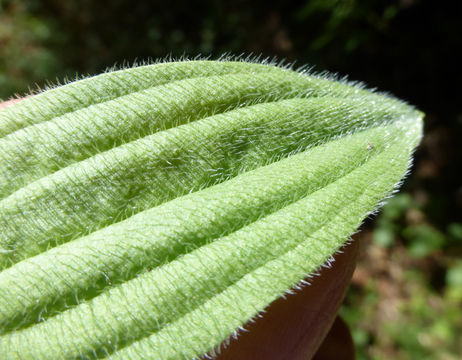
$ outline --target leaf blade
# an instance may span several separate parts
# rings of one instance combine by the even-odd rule
[[[413,150],[421,137],[421,114],[399,101],[324,79],[308,77],[299,81],[307,96],[289,99],[294,84],[288,84],[302,75],[284,70],[284,76],[276,76],[280,91],[275,102],[239,105],[238,96],[229,101],[236,109],[200,119],[131,141],[59,170],[29,184],[0,201],[0,225],[2,229],[0,288],[0,353],[7,353],[7,359],[35,358],[40,359],[88,357],[179,359],[198,356],[212,349],[285,291],[321,266],[340,247],[366,216],[375,210],[382,199],[391,193],[407,170]],[[141,193],[128,192],[132,183],[144,189],[151,197],[126,217],[119,217],[119,208],[127,211],[128,203],[120,204],[120,199],[139,199]],[[68,225],[74,215],[90,231],[65,238],[74,229]],[[146,173],[169,174],[150,187],[153,178],[144,178],[137,174],[146,167]],[[152,155],[147,149],[156,146],[159,151],[155,161],[164,161],[165,167],[148,165]],[[94,168],[93,183],[87,182],[90,161],[108,166]],[[120,181],[104,181],[113,169],[118,169]],[[188,155],[182,159],[178,154],[179,143]],[[44,115],[34,127],[52,121]],[[144,142],[150,145],[137,152],[136,144]],[[282,70],[269,67],[264,71],[280,74]],[[217,181],[204,170],[213,169]],[[56,235],[45,229],[51,223]],[[41,319],[41,314],[47,307],[50,311]],[[209,103],[213,105],[215,99],[209,94]],[[262,81],[262,94],[268,91]],[[41,189],[40,181],[49,183]],[[197,178],[189,183],[188,176]],[[63,234],[61,241],[52,242]]]

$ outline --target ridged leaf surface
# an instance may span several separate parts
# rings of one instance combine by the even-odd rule
[[[421,136],[422,114],[401,101],[351,85],[271,65],[236,61],[188,61],[157,64],[111,72],[52,89],[0,110],[0,354],[9,359],[191,359],[213,349],[270,303],[328,261],[368,215],[395,189],[408,169],[412,153]]]

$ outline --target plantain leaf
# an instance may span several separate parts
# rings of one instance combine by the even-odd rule
[[[238,61],[186,61],[156,64],[116,71],[57,87],[0,110],[0,352],[7,359],[191,359],[212,350],[279,296],[321,267],[340,248],[361,223],[397,187],[408,168],[413,150],[420,140],[423,114],[400,101],[347,83],[271,65]]]

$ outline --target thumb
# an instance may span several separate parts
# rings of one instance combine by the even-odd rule
[[[215,359],[220,360],[305,360],[312,359],[334,322],[336,315],[345,295],[354,270],[359,249],[358,240],[345,246],[335,257],[335,261],[330,268],[323,268],[320,272],[320,276],[309,280],[311,285],[305,286],[300,290],[294,290],[294,293],[278,299],[269,305],[260,317],[244,326],[245,332],[241,331],[237,339],[232,338],[228,344]],[[350,359],[351,357],[343,351],[342,344],[336,342],[337,359]],[[330,333],[342,335],[342,322],[338,320]],[[343,330],[347,340],[345,345],[348,353],[352,353],[352,346],[348,331]],[[320,351],[316,358],[320,360],[325,359]],[[332,344],[331,335],[326,342]],[[322,352],[326,352],[323,347]]]

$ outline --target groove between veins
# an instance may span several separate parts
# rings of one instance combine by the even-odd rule
[[[217,73],[210,72],[205,76],[196,69],[194,70],[200,74],[198,76],[180,77],[175,79],[175,74],[170,73],[173,77],[157,84],[149,87],[150,81],[146,81],[146,75],[138,84],[145,82],[147,85],[130,88],[133,91],[123,92],[127,87],[127,80],[119,77],[125,70],[114,71],[97,76],[88,78],[72,83],[54,88],[30,98],[26,98],[20,106],[24,111],[21,113],[28,112],[40,115],[40,107],[34,103],[37,99],[48,98],[57,92],[61,92],[74,98],[77,103],[82,101],[74,94],[76,90],[86,83],[93,83],[95,80],[100,81],[104,78],[108,80],[120,80],[122,85],[117,88],[121,93],[117,94],[113,97],[107,95],[96,93],[88,98],[97,101],[88,103],[76,108],[72,108],[68,111],[49,116],[35,116],[35,118],[45,118],[45,121],[51,121],[56,117],[77,112],[95,105],[103,104],[110,101],[132,94],[185,79],[192,79],[202,77],[214,77]],[[239,68],[229,68],[230,71],[221,73],[223,75],[249,73],[253,71],[257,73],[269,73],[274,72],[274,68],[265,65],[257,64],[253,64],[250,68],[239,62],[234,62],[233,65],[239,65]],[[155,71],[160,69],[154,67],[176,64],[181,69],[181,65],[189,65],[188,62],[179,62],[175,63],[149,65],[143,68],[151,68],[150,70]],[[0,128],[0,138],[29,126],[32,126],[40,122],[30,124],[26,122],[23,127],[19,127],[10,132],[2,132]],[[7,108],[2,110],[7,120],[10,116],[14,118],[22,113],[17,114],[12,110]],[[137,73],[143,70],[141,67],[132,69],[129,75],[132,78],[137,78]],[[56,101],[68,107],[68,104],[58,98],[52,98]],[[85,86],[85,92],[90,92],[95,89],[91,86]],[[290,72],[289,70],[281,68],[276,68],[280,71]],[[223,69],[226,69],[226,64],[221,64]],[[108,88],[108,83],[102,87]],[[182,74],[188,73],[185,70]],[[140,80],[141,74],[138,78]]]
[[[54,139],[56,132],[77,131],[78,138],[81,142],[75,145],[84,146],[85,152],[80,153],[76,161],[68,160],[68,164],[77,163],[97,154],[148,136],[157,131],[149,131],[144,133],[135,128],[131,130],[130,135],[125,142],[123,132],[127,132],[119,128],[105,117],[103,109],[93,109],[92,106],[108,106],[111,104],[102,103],[94,104],[87,108],[76,110],[76,112],[81,111],[99,110],[104,116],[95,117],[102,123],[98,125],[97,121],[91,121],[89,116],[97,116],[91,113],[77,114],[70,114],[83,116],[83,120],[79,120],[79,124],[83,126],[81,129],[74,128],[65,129],[71,120],[78,121],[75,119],[70,119],[67,113],[47,121],[31,125],[29,127],[21,129],[14,133],[4,137],[2,141],[9,141],[11,146],[17,146],[17,141],[19,136],[19,141],[26,141],[26,145],[35,143],[30,141],[30,136],[42,137],[48,134],[52,134]],[[235,80],[241,77],[241,85],[246,84],[242,82],[249,74],[245,73],[236,74],[218,75],[205,77],[191,78],[175,81],[165,84],[160,85],[122,96],[120,98],[109,100],[116,107],[121,105],[117,102],[125,102],[125,106],[132,111],[133,118],[141,119],[138,125],[141,126],[143,121],[147,120],[142,120],[155,114],[161,118],[161,122],[157,126],[162,127],[161,131],[181,125],[181,122],[175,121],[175,117],[165,116],[169,112],[179,112],[174,116],[181,116],[187,118],[187,111],[179,108],[175,109],[176,102],[170,100],[174,94],[170,94],[169,91],[173,90],[177,92],[175,95],[179,97],[184,96],[185,91],[180,91],[181,85],[186,83],[189,86],[195,86],[191,81],[209,80],[220,79],[224,91],[227,86],[229,91],[230,86],[224,82],[225,76],[230,77],[235,77]],[[253,95],[247,92],[248,88],[243,87],[243,96],[251,96],[248,100],[235,99],[231,96],[227,98],[223,98],[215,104],[212,105],[215,99],[207,106],[201,104],[202,100],[199,98],[194,106],[204,109],[197,118],[193,111],[192,120],[195,121],[202,119],[211,115],[215,115],[232,110],[238,107],[252,105],[252,102],[259,103],[263,103],[273,98],[278,98],[283,99],[290,95],[290,92],[268,92],[264,95],[257,92],[258,97],[252,97]],[[159,107],[155,108],[149,108],[146,97],[148,90],[164,91],[166,87],[174,87],[163,94],[157,94],[156,101],[160,101]],[[137,111],[137,106],[133,106],[133,102],[140,101],[135,97],[144,96],[145,98],[141,103],[145,108],[145,113],[143,117]],[[65,136],[57,142],[50,142],[56,147],[52,149],[59,151],[60,147],[65,146],[68,152],[70,143],[65,141]],[[24,153],[21,159],[30,169],[29,163],[35,154]],[[95,131],[95,126],[100,126],[100,129],[96,128],[96,133],[101,133],[103,137],[88,135],[90,130]],[[130,114],[119,108],[118,109],[118,116],[122,118]],[[97,149],[93,143],[95,139],[103,142]],[[19,164],[16,162],[10,166],[15,172]],[[282,86],[284,82],[275,82],[274,87]],[[71,140],[76,135],[69,132],[68,136]],[[120,136],[115,139],[114,134],[117,129]],[[43,161],[35,165],[44,166],[43,159],[36,159]],[[112,130],[105,129],[103,126],[113,126]],[[84,151],[80,147],[73,150],[75,151]],[[212,84],[211,88],[217,87],[217,84]],[[51,173],[58,170],[50,169]],[[24,145],[18,149],[22,151]],[[192,106],[192,104],[186,104],[186,106]],[[82,130],[86,127],[89,127],[84,131]],[[0,195],[5,196],[2,191]],[[33,134],[26,134],[31,131]],[[89,142],[91,139],[91,142],[86,144],[85,141]],[[238,85],[234,82],[233,86]],[[55,126],[48,129],[51,125]],[[36,142],[40,145],[42,142]],[[63,147],[60,152],[64,151]],[[152,126],[156,126],[154,122]],[[112,138],[113,142],[109,142]],[[97,150],[96,154],[93,150]],[[28,184],[20,184],[23,186]],[[1,145],[2,138],[0,138]],[[60,166],[60,169],[64,167]]]

